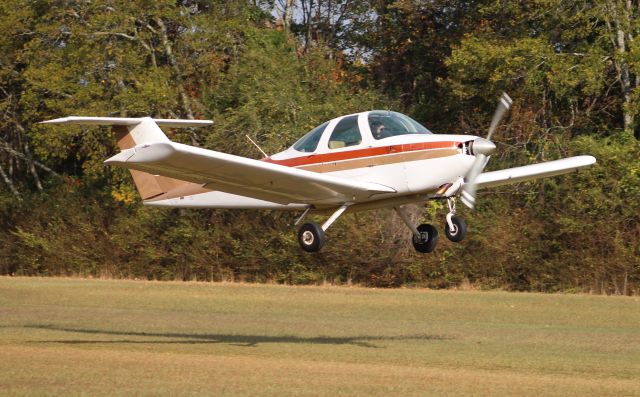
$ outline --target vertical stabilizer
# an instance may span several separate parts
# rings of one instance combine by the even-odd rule
[[[155,122],[150,118],[143,118],[139,124],[133,125],[114,125],[112,128],[116,136],[118,147],[122,150],[126,150],[141,144],[155,142],[171,142],[168,138]],[[145,201],[169,192],[174,189],[192,184],[192,183],[135,170],[129,170],[132,176],[137,189],[143,201]]]
[[[154,120],[148,117],[146,117],[141,119],[140,123],[136,125],[126,126],[132,138],[136,145],[154,142],[170,142],[170,141]]]

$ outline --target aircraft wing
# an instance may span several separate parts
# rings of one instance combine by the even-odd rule
[[[597,161],[594,156],[577,156],[568,158],[535,164],[524,166],[483,173],[477,177],[476,182],[479,189],[516,183],[528,180],[559,175],[571,172],[593,164]]]
[[[384,185],[374,183],[355,181],[252,159],[242,157],[168,141],[143,144],[125,150],[105,161],[105,163],[200,184],[209,189],[249,197],[281,204],[297,203],[320,204],[337,204],[360,201],[380,193],[396,193],[394,189]]]

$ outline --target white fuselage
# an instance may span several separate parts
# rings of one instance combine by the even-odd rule
[[[425,196],[435,193],[441,186],[453,183],[466,175],[475,160],[474,156],[466,153],[466,148],[461,144],[474,140],[475,136],[461,135],[427,134],[412,134],[393,136],[375,140],[367,120],[368,111],[354,115],[348,115],[331,120],[326,127],[313,152],[300,152],[293,147],[264,159],[268,162],[359,181],[377,183],[394,189],[395,193],[375,194],[364,200],[360,199],[355,204],[362,204],[395,200],[410,202],[423,200]],[[335,203],[292,203],[285,205],[239,196],[218,191],[212,191],[194,195],[146,203],[150,205],[188,207],[288,209],[297,209],[306,208],[311,204],[315,208],[335,207]],[[331,148],[329,140],[337,124],[344,118],[358,116],[358,125],[361,136],[361,143],[345,147]]]

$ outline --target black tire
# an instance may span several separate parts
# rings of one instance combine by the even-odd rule
[[[299,230],[297,235],[299,243],[302,249],[307,252],[317,252],[321,249],[325,242],[325,234],[321,227],[317,223],[313,222],[309,222],[302,225]]]
[[[432,252],[435,248],[438,240],[438,233],[437,229],[433,226],[429,224],[422,224],[417,227],[418,232],[424,237],[421,239],[419,239],[414,235],[412,239],[413,245],[416,251],[423,253],[428,253]]]
[[[453,242],[460,242],[466,237],[467,231],[467,225],[464,219],[456,216],[452,216],[451,221],[453,224],[454,228],[452,231],[447,221],[445,224],[445,234],[448,239]]]

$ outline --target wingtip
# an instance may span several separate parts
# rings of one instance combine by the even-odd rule
[[[597,163],[597,159],[594,156],[590,155],[579,155],[581,156],[577,156],[574,158],[580,161],[582,166],[588,166]]]
[[[60,124],[65,123],[69,121],[69,118],[67,117],[63,117],[65,118],[60,118],[42,121],[37,124]]]

